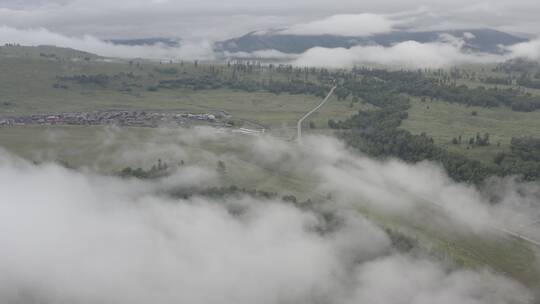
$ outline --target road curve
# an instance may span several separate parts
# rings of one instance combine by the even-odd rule
[[[328,94],[322,102],[317,106],[306,114],[298,121],[297,126],[297,141],[301,143],[302,128],[302,124],[305,119],[306,119],[322,107],[330,98],[337,87],[338,86],[333,86],[329,93]]]

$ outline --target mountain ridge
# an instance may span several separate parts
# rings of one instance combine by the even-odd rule
[[[388,47],[394,44],[409,41],[415,41],[421,43],[430,43],[440,41],[442,35],[450,35],[465,40],[464,49],[475,52],[494,53],[502,53],[500,45],[506,46],[528,41],[527,39],[503,32],[491,29],[467,29],[465,30],[427,31],[396,31],[366,36],[341,36],[325,34],[317,35],[280,34],[280,31],[252,32],[242,36],[218,42],[214,45],[218,51],[233,53],[244,52],[248,53],[265,50],[274,50],[290,54],[300,54],[314,47],[337,48],[350,48],[356,46],[366,46],[375,45]]]

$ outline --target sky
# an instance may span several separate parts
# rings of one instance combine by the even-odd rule
[[[275,27],[287,27],[326,18],[334,15],[371,13],[405,21],[406,25],[423,28],[485,26],[515,32],[537,33],[540,23],[537,19],[537,14],[540,10],[540,2],[532,0],[451,1],[433,0],[401,0],[397,1],[385,0],[337,0],[333,1],[311,0],[276,0],[272,1],[252,0],[121,0],[114,1],[101,0],[4,0],[0,2],[0,25],[22,29],[43,27],[60,34],[80,36],[85,34],[103,38],[121,38],[166,36],[194,38],[219,39],[236,36],[254,30],[262,30]],[[381,21],[371,20],[374,24]]]
[[[265,50],[242,55],[241,57],[284,59],[288,63],[300,66],[321,66],[333,68],[347,68],[360,64],[382,64],[408,68],[441,67],[470,63],[501,62],[520,56],[537,61],[540,57],[540,22],[537,18],[540,7],[540,2],[531,0],[499,0],[481,1],[459,0],[452,1],[432,0],[337,0],[333,1],[313,0],[276,0],[272,1],[252,0],[91,0],[1,0],[0,5],[0,44],[15,43],[26,45],[53,45],[77,49],[108,57],[190,60],[219,60],[223,55],[215,52],[213,43],[253,32],[263,33],[270,30],[281,34],[362,36],[399,30],[425,31],[430,30],[485,28],[496,29],[529,38],[530,42],[506,47],[504,56],[489,54],[470,54],[464,46],[468,37],[441,37],[440,41],[428,43],[405,42],[386,47],[372,46],[359,46],[348,49],[313,48],[298,56],[280,53],[275,50]],[[124,46],[111,44],[108,39],[152,38],[153,37],[182,38],[181,47],[153,46]],[[237,58],[239,54],[225,54]]]

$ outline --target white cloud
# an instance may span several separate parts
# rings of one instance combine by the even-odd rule
[[[313,136],[303,139],[304,144],[300,147],[272,138],[257,138],[254,143],[246,143],[253,155],[252,162],[288,175],[298,171],[304,177],[315,174],[318,180],[317,189],[319,193],[330,194],[336,200],[342,202],[347,206],[365,203],[388,212],[403,214],[431,205],[442,212],[440,219],[444,221],[444,216],[450,216],[459,226],[466,227],[479,232],[492,231],[496,228],[520,232],[540,242],[540,226],[529,225],[529,234],[525,233],[523,223],[533,223],[540,215],[538,200],[540,188],[537,183],[527,184],[517,183],[514,179],[494,180],[485,192],[495,194],[501,199],[499,204],[493,205],[483,192],[470,185],[453,183],[441,167],[434,163],[427,162],[411,165],[398,160],[378,161],[349,152],[343,143],[333,138]]]
[[[464,33],[464,39],[469,40],[475,39],[476,37],[475,35],[469,32],[465,32],[467,33]]]
[[[458,64],[475,63],[492,63],[501,62],[512,58],[523,57],[535,60],[540,60],[540,40],[536,39],[527,42],[505,47],[507,54],[501,55],[474,53],[464,50],[465,39],[471,39],[471,34],[461,38],[443,34],[438,42],[428,43],[421,43],[413,41],[402,42],[389,47],[377,46],[357,46],[349,49],[341,48],[334,49],[317,47],[309,50],[300,55],[283,53],[275,50],[263,50],[250,53],[226,53],[225,57],[238,57],[260,59],[275,59],[290,62],[295,65],[302,66],[319,66],[335,68],[350,68],[358,64],[374,64],[389,65],[410,68],[439,67],[445,67]],[[32,46],[43,45],[51,45],[72,48],[108,57],[127,58],[132,58],[202,60],[212,60],[216,58],[213,48],[213,43],[209,41],[183,41],[180,47],[171,47],[160,44],[139,46],[116,45],[89,35],[78,37],[70,37],[41,28],[24,30],[4,26],[0,26],[0,44],[13,43]]]
[[[163,45],[145,46],[138,46],[116,45],[89,35],[81,37],[70,37],[53,32],[43,28],[22,30],[4,26],[0,26],[0,44],[11,43],[17,43],[28,46],[51,45],[71,48],[88,52],[103,56],[122,58],[133,58],[137,57],[155,59],[213,59],[212,43],[208,41],[191,42],[187,41],[179,47],[170,47]]]
[[[535,39],[528,42],[521,43],[510,46],[505,49],[511,52],[511,57],[516,58],[521,57],[530,59],[535,60],[540,60],[540,39]]]
[[[270,49],[268,50],[263,50],[251,52],[224,52],[224,56],[228,58],[240,58],[261,59],[271,59],[287,61],[288,60],[296,59],[299,56],[295,54],[284,53],[277,50]]]
[[[320,66],[336,68],[350,68],[355,65],[368,64],[379,64],[410,68],[439,67],[445,67],[461,63],[498,62],[504,60],[504,57],[495,55],[468,53],[464,52],[459,44],[452,42],[421,43],[414,41],[406,41],[389,47],[377,46],[357,46],[349,49],[341,48],[332,49],[326,48],[314,48],[309,50],[304,53],[297,59],[293,61],[293,65],[304,66]]]
[[[466,50],[466,42],[476,37],[471,33],[464,33],[464,37],[457,37],[447,34],[441,34],[437,42],[423,43],[412,41],[406,41],[387,47],[377,45],[359,46],[348,48],[333,48],[315,47],[301,54],[287,54],[272,50],[267,50],[250,53],[235,53],[226,55],[236,57],[274,59],[284,60],[296,66],[313,66],[348,69],[358,65],[380,65],[407,68],[443,68],[461,64],[492,63],[498,63],[515,58],[524,58],[532,60],[540,60],[540,39],[534,39],[530,41],[508,46],[501,46],[502,54],[494,54],[474,52]]]
[[[0,155],[0,212],[0,301],[8,303],[48,302],[93,303],[240,303],[383,303],[387,304],[408,303],[527,303],[531,295],[517,283],[485,271],[449,270],[432,260],[400,254],[391,250],[389,240],[383,231],[348,208],[334,210],[341,223],[323,234],[316,232],[328,225],[315,210],[307,211],[279,201],[263,201],[248,197],[213,200],[202,198],[183,200],[172,199],[156,193],[153,184],[74,172],[52,165],[35,166],[5,154]],[[399,191],[401,176],[407,176],[404,191],[438,191],[422,185],[428,168],[377,162],[350,154],[336,140],[319,137],[306,138],[306,147],[270,138],[256,138],[244,144],[255,158],[264,158],[269,153],[264,147],[273,147],[272,152],[284,156],[267,159],[269,163],[287,161],[294,169],[313,170],[306,165],[318,164],[318,171],[327,181],[332,178],[324,169],[333,166],[340,170],[353,169],[356,173],[349,179],[334,182],[349,183],[360,182],[354,193],[369,192],[378,187]],[[373,179],[372,186],[362,188],[361,180]],[[441,171],[431,171],[431,177],[443,178]],[[392,168],[398,168],[398,176],[391,176]],[[185,172],[187,182],[191,173]]]
[[[391,31],[396,23],[383,15],[365,13],[355,15],[351,14],[343,15],[336,15],[328,17],[324,19],[301,24],[294,25],[285,30],[278,32],[284,34],[311,35],[320,35],[324,34],[346,36],[364,36],[378,33],[382,33]]]

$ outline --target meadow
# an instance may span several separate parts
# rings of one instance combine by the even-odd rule
[[[402,127],[414,134],[420,134],[425,133],[434,139],[436,144],[449,150],[463,154],[471,158],[491,163],[497,153],[507,151],[512,137],[520,137],[527,136],[538,137],[540,133],[540,111],[528,112],[516,112],[504,107],[491,108],[477,107],[470,107],[458,104],[453,104],[440,101],[429,102],[422,102],[418,99],[413,99],[408,118],[403,122]],[[482,136],[487,132],[490,136],[490,146],[468,145],[469,138],[475,137],[478,132]],[[453,138],[457,138],[462,136],[462,144],[457,145],[452,143]],[[471,114],[476,111],[476,115]]]
[[[183,88],[155,90],[146,89],[164,79],[171,79],[176,76],[159,73],[155,69],[176,69],[180,75],[197,75],[208,72],[210,65],[200,65],[196,66],[192,63],[162,63],[150,61],[141,61],[136,63],[125,61],[106,61],[96,58],[85,60],[73,55],[65,58],[61,57],[66,51],[54,58],[39,56],[34,48],[19,48],[19,53],[8,53],[9,48],[0,48],[0,116],[14,116],[41,113],[76,112],[103,110],[137,110],[206,113],[224,111],[232,115],[233,119],[252,121],[272,129],[295,128],[297,119],[321,102],[316,96],[237,91],[224,88],[212,90],[195,90]],[[345,119],[366,106],[359,103],[337,102],[334,97],[330,102],[310,119],[316,128],[327,129],[329,119]],[[59,82],[58,77],[66,75],[100,75],[107,75],[112,78],[128,74],[133,75],[104,86],[90,84],[84,85],[74,84],[65,89],[53,87]],[[277,72],[270,75],[248,75],[247,78],[260,77],[264,79],[279,79],[283,76]],[[125,90],[127,80],[131,87]],[[44,49],[43,52],[51,53],[51,49]],[[225,74],[231,72],[225,68]]]

